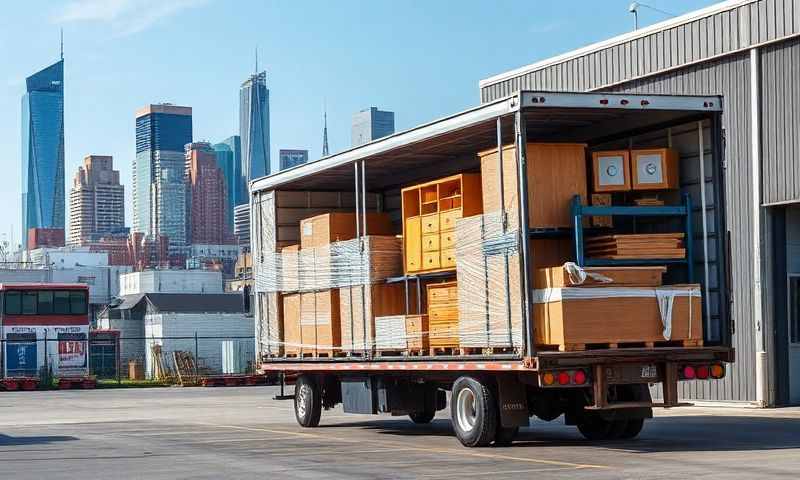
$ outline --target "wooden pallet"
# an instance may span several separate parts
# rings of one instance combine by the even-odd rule
[[[380,350],[376,350],[376,357],[402,357],[421,356],[425,356],[428,352],[424,349],[382,349]]]
[[[558,345],[537,345],[536,348],[545,351],[550,351],[573,352],[591,350],[605,350],[624,349],[645,348],[649,349],[658,348],[682,348],[703,347],[703,340],[694,339],[692,340],[666,341],[648,342],[632,342],[616,343],[612,342],[604,343],[573,343]]]
[[[458,347],[436,347],[434,348],[430,348],[430,356],[456,356],[461,355],[460,348]]]
[[[460,347],[460,355],[466,356],[477,355],[491,356],[495,355],[512,354],[520,352],[522,347],[516,348],[518,347]]]

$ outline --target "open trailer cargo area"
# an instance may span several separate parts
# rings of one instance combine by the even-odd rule
[[[549,421],[563,414],[589,438],[634,437],[654,406],[679,406],[677,381],[723,378],[726,363],[732,360],[720,118],[723,100],[717,97],[524,92],[251,183],[251,222],[255,278],[256,339],[263,370],[295,384],[297,420],[304,426],[316,426],[321,408],[343,403],[345,412],[409,414],[414,422],[428,422],[445,404],[445,390],[452,390],[451,410],[457,437],[468,446],[507,443],[532,414]],[[648,385],[657,385],[658,405],[652,401]]]

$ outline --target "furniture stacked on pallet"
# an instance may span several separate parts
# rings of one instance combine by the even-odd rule
[[[301,220],[300,225],[301,234],[300,245],[285,247],[281,254],[282,276],[285,287],[296,287],[296,291],[283,290],[283,333],[284,353],[289,356],[331,356],[342,352],[342,342],[346,339],[346,346],[352,349],[357,342],[364,349],[371,348],[372,315],[368,310],[354,308],[354,288],[367,284],[355,295],[364,305],[375,305],[369,283],[374,276],[397,271],[400,265],[399,243],[392,234],[392,225],[388,214],[372,213],[367,215],[367,235],[364,245],[367,253],[363,254],[355,229],[355,213],[328,213]],[[391,305],[384,294],[378,303],[382,305]],[[343,338],[343,318],[348,327]],[[392,267],[392,257],[397,268]]]
[[[537,347],[557,349],[561,351],[580,351],[589,348],[617,348],[628,346],[653,347],[657,345],[672,346],[702,346],[703,340],[700,286],[696,284],[662,286],[662,277],[666,267],[589,267],[583,268],[571,263],[561,267],[538,269],[534,278],[534,337]]]
[[[256,340],[259,344],[259,351],[268,356],[283,356],[284,335],[283,328],[283,303],[281,298],[282,292],[297,292],[296,268],[288,270],[292,274],[283,276],[283,256],[280,252],[283,247],[300,244],[300,220],[324,213],[352,212],[356,204],[355,192],[307,191],[268,191],[253,196],[251,223],[254,229],[252,259],[257,273],[255,279],[256,286],[255,307],[258,311],[256,329]],[[368,211],[376,211],[380,206],[380,196],[368,192],[363,200]],[[289,283],[284,285],[284,279]]]
[[[502,181],[497,148],[479,153],[484,214],[459,220],[456,231],[457,243],[456,250],[460,323],[459,342],[462,348],[479,350],[488,349],[489,353],[518,350],[522,345],[522,315],[520,258],[519,254],[518,183],[516,149],[513,145],[502,147]],[[529,227],[533,233],[530,244],[533,254],[532,268],[561,265],[572,258],[573,250],[569,232],[572,223],[569,207],[572,196],[586,197],[587,185],[585,144],[528,143],[526,147],[527,167],[526,177],[531,194],[527,201]]]

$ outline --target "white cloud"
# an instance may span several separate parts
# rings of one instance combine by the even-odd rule
[[[57,24],[73,22],[98,22],[108,24],[117,36],[124,36],[140,32],[150,27],[162,19],[172,16],[184,10],[199,6],[207,2],[209,0],[71,0],[56,11],[52,17],[52,21]]]

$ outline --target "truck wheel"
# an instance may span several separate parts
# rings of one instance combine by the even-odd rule
[[[497,430],[495,436],[494,445],[498,447],[503,447],[510,446],[517,435],[519,431],[519,427],[514,427],[508,428],[500,426],[499,420]]]
[[[451,404],[451,416],[455,433],[462,445],[469,447],[484,447],[489,445],[495,438],[498,420],[497,415],[497,405],[491,388],[487,385],[476,379],[469,377],[459,377],[453,385]]]
[[[294,403],[295,413],[297,421],[300,426],[310,428],[319,426],[321,414],[321,390],[314,378],[306,375],[302,375],[296,380],[295,387]]]
[[[638,436],[643,428],[644,424],[644,419],[630,419],[626,421],[626,425],[624,429],[619,437],[621,439],[632,439]]]
[[[592,414],[587,414],[578,422],[577,427],[580,432],[587,440],[594,441],[611,440],[621,438],[627,426],[627,420],[608,420],[604,419],[598,415]]]
[[[435,411],[422,411],[420,412],[413,412],[409,414],[410,419],[416,424],[428,424],[432,421],[435,416]]]

